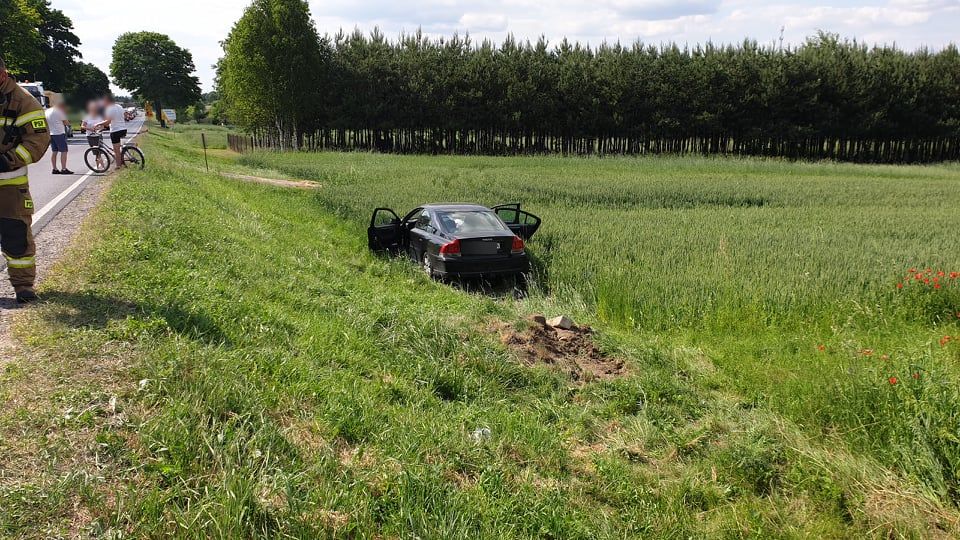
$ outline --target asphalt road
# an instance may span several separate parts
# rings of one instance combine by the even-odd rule
[[[30,191],[35,204],[34,233],[39,232],[61,209],[72,201],[83,189],[92,176],[97,176],[84,163],[83,155],[88,146],[85,136],[79,134],[79,126],[74,126],[77,130],[76,135],[68,141],[68,156],[67,167],[76,174],[70,175],[52,175],[51,154],[50,148],[40,160],[29,166]],[[136,136],[142,128],[144,119],[142,116],[128,123],[128,136],[125,142]]]

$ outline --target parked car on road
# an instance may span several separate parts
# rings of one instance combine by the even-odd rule
[[[454,203],[420,205],[401,218],[391,208],[378,208],[374,210],[368,230],[368,245],[371,250],[405,254],[431,277],[454,277],[513,275],[528,273],[530,266],[524,243],[540,228],[541,218],[520,209],[520,204],[506,204],[490,208],[476,204]]]

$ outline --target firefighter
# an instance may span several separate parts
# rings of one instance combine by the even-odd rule
[[[34,291],[35,271],[35,246],[31,228],[34,203],[30,194],[28,182],[28,165],[40,159],[46,152],[50,139],[43,109],[36,99],[25,90],[19,87],[7,70],[2,58],[0,58],[0,251],[7,262],[9,278],[14,289],[18,303],[29,303],[38,299]]]

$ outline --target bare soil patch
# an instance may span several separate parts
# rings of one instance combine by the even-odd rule
[[[221,175],[228,178],[283,187],[302,189],[315,189],[321,187],[321,183],[307,180],[291,180],[265,177],[250,175],[223,172]]]
[[[534,315],[527,318],[525,328],[519,330],[515,327],[504,323],[498,324],[495,329],[498,333],[502,343],[515,353],[524,365],[532,366],[539,365],[551,366],[569,376],[571,380],[581,383],[617,377],[624,374],[624,362],[620,359],[608,356],[599,349],[594,342],[592,329],[588,326],[571,325],[569,329],[551,326],[542,315]]]

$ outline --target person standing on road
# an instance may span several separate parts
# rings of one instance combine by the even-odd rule
[[[65,103],[61,100],[49,108],[45,113],[50,135],[52,152],[51,151],[52,174],[75,174],[67,168],[68,148],[66,130],[68,124]],[[61,168],[57,169],[57,159],[59,153]]]
[[[34,291],[35,273],[35,246],[31,228],[34,205],[29,189],[28,174],[28,165],[41,158],[48,148],[50,140],[46,118],[40,103],[24,89],[20,88],[6,70],[5,62],[0,57],[0,124],[2,131],[0,138],[0,250],[7,263],[10,281],[14,289],[18,303],[34,302],[38,299]]]
[[[98,125],[102,128],[109,127],[111,139],[116,160],[116,166],[117,170],[126,166],[122,163],[121,146],[122,139],[127,136],[127,127],[123,108],[113,100],[113,96],[109,94],[104,98],[106,105],[104,112],[105,120]]]

